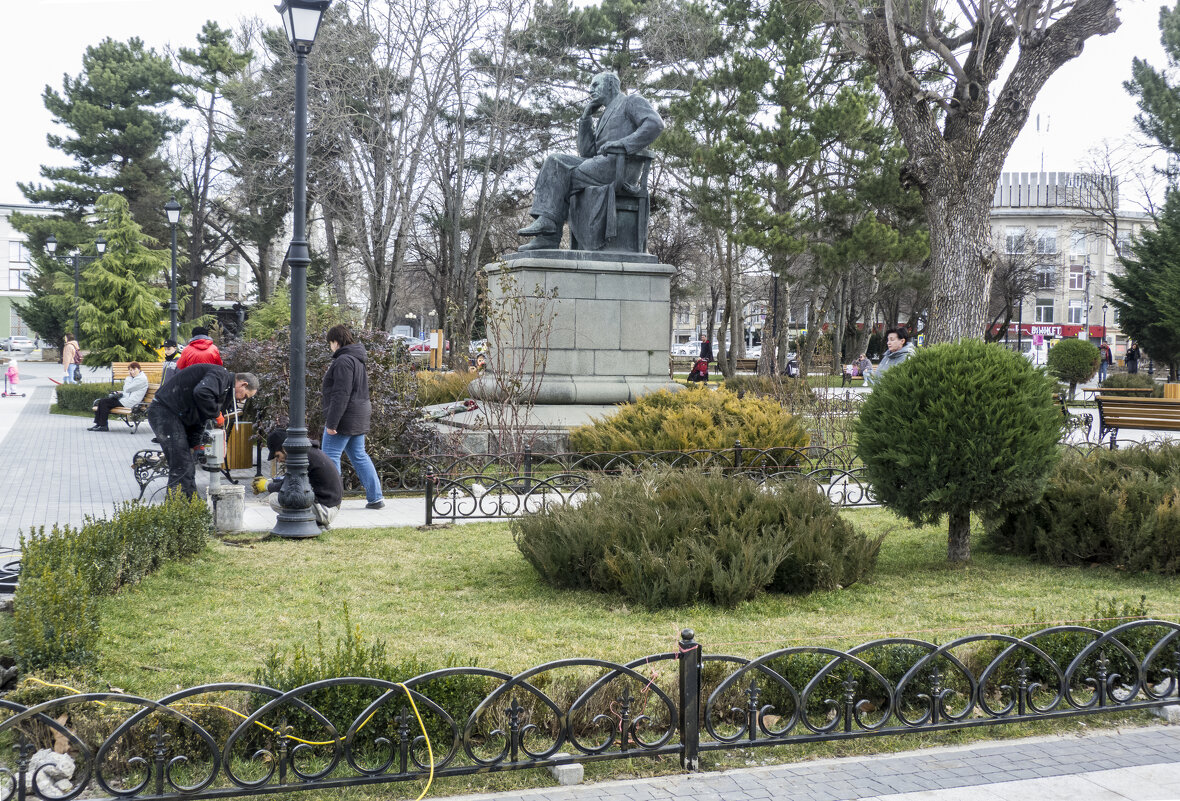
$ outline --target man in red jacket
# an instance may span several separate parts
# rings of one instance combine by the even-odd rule
[[[176,370],[182,370],[190,365],[205,363],[223,365],[218,348],[212,341],[206,328],[198,326],[192,330],[193,337],[185,347],[176,363]]]

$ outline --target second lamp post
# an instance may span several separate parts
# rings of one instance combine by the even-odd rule
[[[169,308],[170,316],[170,337],[174,342],[178,340],[178,317],[176,265],[177,261],[177,227],[179,222],[181,207],[174,195],[169,202],[165,204],[164,208],[171,230],[171,296]]]
[[[284,0],[276,9],[281,15],[288,40],[296,56],[295,97],[293,232],[287,259],[290,266],[291,307],[289,397],[289,421],[285,443],[287,476],[279,493],[280,510],[272,534],[286,538],[302,538],[318,536],[319,530],[312,508],[313,496],[308,476],[308,453],[311,447],[306,426],[306,278],[310,258],[306,230],[307,58],[312,50],[322,17],[332,0]]]
[[[80,251],[76,249],[71,252],[68,257],[60,257],[56,256],[57,242],[56,237],[50,233],[46,241],[46,249],[51,256],[60,262],[67,263],[67,258],[72,262],[74,277],[73,326],[73,335],[76,342],[80,336],[78,316],[79,296],[79,280],[80,268],[82,261],[93,261],[105,254],[106,242],[105,237],[99,236],[94,244],[97,255],[90,257],[83,257]]]

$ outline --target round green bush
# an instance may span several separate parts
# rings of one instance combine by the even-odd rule
[[[875,565],[881,541],[857,533],[810,481],[759,486],[747,478],[711,473],[667,470],[641,472],[614,479],[598,479],[582,505],[556,508],[511,521],[517,547],[547,583],[561,588],[597,590],[648,608],[674,607],[704,601],[730,607],[766,589],[793,594],[847,587],[867,574]]]
[[[993,344],[967,340],[922,349],[900,366],[887,372],[863,405],[856,427],[858,455],[865,465],[865,475],[883,504],[917,524],[936,523],[944,513],[949,517],[948,557],[952,562],[969,559],[969,512],[988,512],[1006,507],[1025,506],[1039,499],[1056,458],[1064,418],[1053,402],[1054,382],[1018,354]]]
[[[1077,385],[1090,379],[1097,370],[1101,359],[1099,349],[1090,342],[1074,338],[1066,338],[1053,345],[1049,350],[1047,365],[1049,373],[1069,385],[1069,397],[1073,398]]]
[[[763,449],[807,447],[810,437],[797,418],[788,412],[775,400],[750,394],[740,398],[727,390],[709,390],[670,392],[665,390],[640,397],[638,401],[620,406],[615,413],[590,424],[573,429],[570,434],[571,449],[581,453],[636,451],[715,449],[732,448],[736,439],[747,447]]]

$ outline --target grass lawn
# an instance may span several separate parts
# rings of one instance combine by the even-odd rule
[[[578,655],[621,662],[674,648],[680,629],[692,626],[706,652],[753,656],[790,645],[810,644],[843,647],[892,634],[945,642],[956,637],[1028,624],[1033,616],[1050,623],[1092,617],[1096,602],[1137,602],[1142,594],[1151,616],[1175,620],[1180,612],[1176,580],[1154,576],[1131,576],[1105,567],[1057,569],[977,550],[972,564],[958,569],[945,563],[945,530],[937,527],[913,528],[883,509],[845,512],[858,529],[887,534],[873,579],[842,590],[801,597],[765,595],[731,610],[702,606],[655,612],[627,608],[613,598],[589,592],[558,591],[542,584],[516,549],[507,523],[472,524],[443,529],[336,530],[310,541],[235,540],[214,542],[198,558],[173,564],[102,603],[102,636],[95,670],[64,676],[64,682],[96,690],[114,686],[136,695],[158,697],[182,687],[227,680],[250,680],[272,650],[314,645],[319,623],[329,652],[342,630],[344,604],[366,637],[384,639],[391,662],[413,657],[426,665],[471,664],[514,672],[551,660]],[[747,750],[737,749],[703,754],[703,767],[711,770],[1051,733],[1082,733],[1106,726],[1145,724],[1147,713],[1126,712],[1086,718]],[[439,779],[430,790],[435,795],[553,786],[546,771],[530,771]],[[674,757],[587,764],[587,781],[681,772]],[[415,798],[423,785],[415,782],[319,794],[344,799]]]
[[[104,601],[98,672],[105,681],[145,695],[212,681],[249,679],[271,651],[313,641],[319,622],[329,644],[340,634],[344,603],[367,636],[385,639],[392,659],[410,657],[441,665],[449,658],[514,672],[557,658],[579,656],[621,661],[672,649],[681,628],[692,627],[706,651],[752,656],[793,644],[848,646],[877,637],[907,635],[941,641],[1038,619],[1053,622],[1092,616],[1097,601],[1135,602],[1143,594],[1151,616],[1174,619],[1180,614],[1176,580],[1150,575],[1132,576],[1107,568],[1055,568],[976,550],[972,564],[960,569],[945,563],[945,528],[914,528],[882,509],[846,512],[858,529],[887,534],[873,579],[843,590],[800,597],[766,595],[731,610],[702,606],[655,612],[625,607],[617,599],[589,592],[558,591],[541,583],[515,547],[506,523],[471,524],[425,532],[414,529],[336,530],[310,541],[215,542],[195,560],[168,566],[140,584]]]

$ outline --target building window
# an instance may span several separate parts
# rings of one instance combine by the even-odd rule
[[[1088,251],[1088,237],[1086,231],[1078,229],[1071,230],[1071,247],[1070,251],[1071,255],[1086,255]]]
[[[1025,252],[1025,228],[1016,226],[1010,226],[1006,228],[1005,235],[1006,253],[1011,254],[1020,254]]]
[[[683,306],[678,308],[677,315],[677,325],[687,325],[689,321],[689,309]]]
[[[1053,289],[1055,286],[1056,268],[1050,265],[1038,265],[1036,276],[1036,289]]]
[[[9,262],[12,264],[27,264],[29,261],[29,252],[24,242],[15,241],[9,241]]]
[[[27,269],[10,269],[9,274],[8,289],[11,291],[30,291],[28,280],[31,271]]]
[[[1084,265],[1070,265],[1069,270],[1069,289],[1074,290],[1084,290],[1084,275],[1085,269]]]
[[[1035,321],[1039,323],[1052,323],[1054,315],[1054,303],[1052,299],[1037,298],[1036,302]]]
[[[1082,301],[1075,300],[1071,300],[1069,304],[1068,315],[1068,324],[1079,325],[1083,323],[1083,310]]]
[[[1124,228],[1120,228],[1116,235],[1115,246],[1116,253],[1121,257],[1127,257],[1131,255],[1130,251],[1131,241],[1131,230]]]
[[[1057,253],[1057,228],[1054,226],[1039,226],[1037,230],[1036,247],[1036,253],[1044,255]]]

